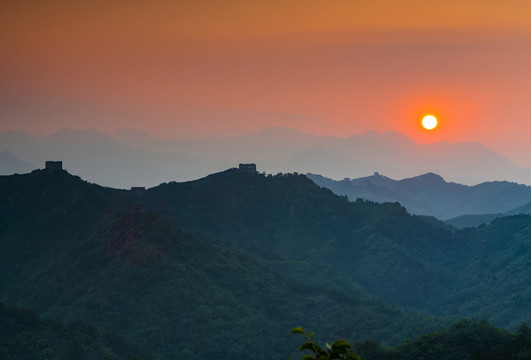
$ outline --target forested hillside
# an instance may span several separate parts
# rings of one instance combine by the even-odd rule
[[[68,324],[76,320],[132,339],[146,350],[166,357],[247,359],[251,353],[255,359],[285,358],[297,349],[297,341],[289,336],[289,328],[301,325],[329,338],[377,339],[385,346],[441,328],[460,316],[476,316],[513,329],[530,318],[527,285],[529,278],[531,218],[527,216],[507,217],[481,228],[452,231],[436,220],[410,215],[397,203],[352,202],[320,187],[301,174],[264,175],[231,169],[196,181],[181,183],[168,183],[146,190],[117,190],[93,185],[65,172],[36,171],[30,174],[0,177],[0,302],[33,310],[45,318],[57,318]]]
[[[531,332],[529,324],[521,324],[517,330],[513,332],[497,328],[488,322],[468,319],[463,319],[454,323],[449,327],[442,330],[424,335],[416,339],[409,339],[394,348],[384,348],[376,341],[359,341],[354,344],[354,348],[363,360],[459,360],[465,359],[476,360],[512,360],[516,359],[523,360],[531,359]]]
[[[80,322],[75,322],[66,326],[61,321],[55,320],[43,320],[34,313],[30,311],[18,308],[12,308],[0,303],[0,360],[22,360],[29,359],[33,360],[50,359],[73,360],[103,359],[116,360],[129,360],[133,359],[158,360],[159,358],[143,350],[131,340],[121,336],[117,336],[111,333],[102,331],[93,326],[89,326]]]
[[[404,315],[399,310],[376,299],[364,298],[329,288],[297,283],[266,266],[244,256],[231,246],[210,245],[196,237],[182,232],[139,203],[145,194],[101,188],[64,173],[51,174],[36,172],[28,175],[1,178],[2,224],[1,241],[4,251],[0,255],[2,267],[1,299],[6,303],[31,309],[48,318],[59,318],[65,322],[80,321],[130,337],[149,350],[163,355],[191,358],[248,358],[248,354],[256,352],[255,359],[266,359],[275,354],[289,355],[296,348],[288,333],[293,324],[301,324],[331,335],[353,338],[378,338],[387,343],[398,343],[404,338],[443,326],[444,321],[419,315]],[[310,278],[320,270],[306,265],[312,271],[298,277]]]
[[[399,203],[380,204],[368,201],[350,202],[315,184],[303,175],[289,174],[266,176],[229,170],[193,182],[163,184],[147,191],[144,203],[171,221],[214,242],[233,244],[259,260],[299,281],[318,285],[335,286],[354,294],[372,294],[404,309],[426,311],[432,314],[456,316],[478,316],[492,320],[499,326],[517,326],[520,321],[527,321],[531,315],[526,301],[501,302],[505,296],[518,299],[527,297],[527,286],[518,287],[517,283],[529,279],[530,273],[526,266],[506,270],[505,266],[513,263],[524,264],[531,261],[531,216],[507,217],[487,227],[454,231],[432,219],[410,215]],[[304,274],[317,267],[321,270],[309,278],[300,277],[300,270],[309,265]],[[470,290],[471,283],[480,293],[497,294],[478,297],[476,292]],[[505,291],[500,292],[500,285],[493,278],[503,279]],[[507,271],[511,271],[512,277],[505,276]]]
[[[355,294],[359,288],[395,304],[407,306],[418,306],[441,296],[452,279],[447,267],[452,260],[452,252],[460,247],[449,231],[432,226],[422,219],[410,215],[397,203],[380,204],[364,201],[353,203],[317,186],[303,175],[290,174],[266,176],[230,170],[193,182],[164,184],[149,190],[144,201],[146,205],[187,230],[217,241],[232,244],[297,280],[319,285],[332,283]],[[425,284],[430,283],[431,292],[426,292]]]

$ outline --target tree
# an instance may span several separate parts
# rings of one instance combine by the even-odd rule
[[[309,333],[305,332],[303,328],[299,327],[296,327],[290,330],[292,334],[298,333],[304,337],[305,341],[299,348],[299,351],[309,351],[313,353],[313,355],[307,354],[303,356],[301,360],[361,360],[360,356],[353,352],[352,347],[346,340],[340,340],[336,341],[331,344],[326,343],[325,348],[322,347],[312,339],[315,337],[313,332]]]

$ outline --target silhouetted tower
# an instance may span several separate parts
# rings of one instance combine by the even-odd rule
[[[249,164],[239,164],[239,171],[255,173],[257,171],[256,168],[256,164],[252,163],[247,163]]]
[[[45,164],[45,169],[49,172],[59,172],[63,170],[62,161],[46,161]]]

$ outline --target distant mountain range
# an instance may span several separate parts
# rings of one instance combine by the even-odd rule
[[[306,174],[309,178],[319,185],[330,189],[338,195],[346,195],[352,202],[359,198],[380,202],[400,202],[411,214],[434,216],[456,226],[460,227],[472,225],[478,225],[483,222],[489,222],[499,216],[506,215],[527,214],[531,213],[531,187],[524,185],[503,181],[487,182],[472,186],[464,185],[445,181],[441,176],[431,173],[400,180],[394,180],[378,173],[371,176],[354,179],[345,179],[338,181],[315,174]]]
[[[121,188],[128,188],[134,186],[154,186],[163,182],[176,179],[181,180],[189,180],[206,175],[213,171],[218,171],[227,167],[209,163],[182,153],[166,153],[149,151],[126,146],[116,141],[110,136],[93,130],[83,131],[62,130],[50,136],[44,137],[31,136],[21,132],[9,132],[0,134],[0,147],[11,151],[18,157],[26,160],[43,168],[46,160],[62,160],[64,167],[74,173],[79,174],[89,181],[103,185]]]
[[[463,215],[452,218],[445,221],[448,224],[458,228],[470,227],[471,226],[478,226],[482,224],[487,224],[499,217],[515,215],[524,214],[531,215],[531,202],[528,202],[523,205],[511,210],[500,213],[489,213],[470,215]]]
[[[378,171],[394,178],[404,178],[430,172],[436,173],[451,181],[467,184],[475,184],[486,181],[505,180],[531,185],[531,170],[518,167],[502,156],[478,143],[440,143],[425,145],[419,144],[402,134],[391,131],[380,133],[372,131],[346,138],[322,137],[283,127],[273,127],[257,133],[223,138],[211,137],[199,140],[178,139],[160,140],[141,132],[128,129],[118,131],[111,135],[91,130],[82,131],[62,130],[50,136],[31,136],[22,132],[7,132],[0,134],[0,150],[8,151],[19,159],[17,167],[5,165],[0,156],[0,173],[7,174],[27,168],[28,163],[42,168],[45,160],[63,160],[65,168],[92,182],[107,186],[126,188],[133,186],[155,186],[163,182],[192,180],[241,163],[256,163],[259,170],[274,174],[281,172],[319,173],[334,179],[363,177]]]
[[[5,150],[0,153],[0,175],[10,175],[16,173],[27,173],[35,169],[36,166],[26,161],[22,160],[18,158],[12,153],[9,151]]]

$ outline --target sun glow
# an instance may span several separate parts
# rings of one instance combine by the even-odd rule
[[[437,125],[437,119],[432,115],[426,115],[422,120],[422,125],[425,129],[429,130],[433,130]]]

